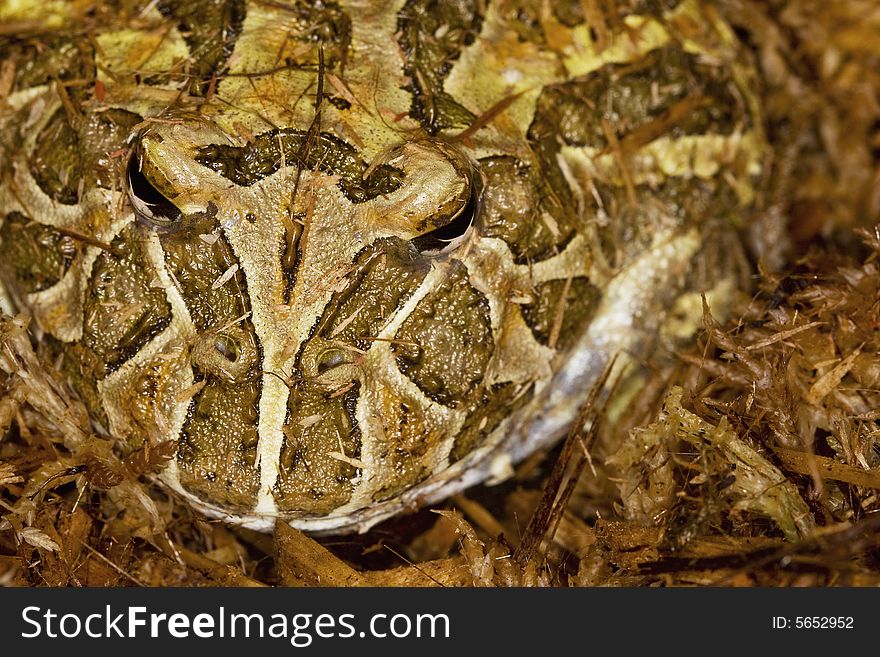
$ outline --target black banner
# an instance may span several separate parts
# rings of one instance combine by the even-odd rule
[[[130,589],[0,589],[0,645],[6,655],[25,654],[27,650],[81,650],[90,655],[115,655],[169,649],[270,649],[273,655],[292,653],[338,654],[340,650],[382,650],[384,654],[447,654],[451,650],[484,650],[512,654],[535,652],[588,653],[610,647],[623,651],[668,649],[685,655],[694,651],[708,654],[721,649],[834,649],[836,655],[849,648],[874,643],[878,592],[868,589],[280,589]]]

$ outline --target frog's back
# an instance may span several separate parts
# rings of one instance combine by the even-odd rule
[[[362,529],[400,510],[426,503],[490,476],[565,432],[585,394],[616,353],[644,357],[687,336],[675,314],[694,312],[701,294],[735,286],[739,254],[735,228],[754,207],[764,147],[753,75],[731,33],[710,7],[696,1],[635,2],[615,16],[584,14],[589,3],[410,1],[396,3],[214,0],[160,1],[145,8],[114,2],[88,15],[53,17],[24,2],[5,21],[20,21],[22,37],[0,42],[8,93],[0,110],[0,271],[10,305],[31,312],[64,376],[89,409],[97,429],[127,451],[173,439],[179,449],[161,479],[201,509],[253,527],[269,528],[277,516],[314,532]]]

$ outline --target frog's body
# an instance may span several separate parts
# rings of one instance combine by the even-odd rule
[[[25,3],[14,16],[34,34],[0,44],[15,83],[0,110],[0,263],[9,298],[34,316],[73,389],[84,400],[99,430],[128,450],[176,438],[180,449],[161,479],[204,511],[258,528],[269,528],[278,516],[313,532],[362,529],[404,508],[438,499],[557,439],[613,354],[653,351],[669,311],[732,276],[733,225],[754,203],[753,186],[765,151],[748,68],[739,62],[734,41],[713,12],[692,1],[635,2],[618,16],[583,15],[593,3],[557,2],[219,0],[159,1],[141,12],[125,3],[80,16],[43,14],[35,31]]]

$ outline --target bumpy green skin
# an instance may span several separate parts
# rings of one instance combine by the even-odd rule
[[[481,3],[470,0],[439,1],[435,0],[408,0],[398,15],[398,42],[406,57],[406,73],[409,79],[408,89],[414,94],[410,114],[432,135],[449,128],[465,128],[475,120],[475,115],[456,101],[443,87],[444,80],[463,48],[473,43],[479,33],[482,19],[479,9]]]
[[[68,271],[78,250],[76,243],[70,238],[64,236],[50,228],[30,221],[27,217],[19,212],[14,211],[6,214],[4,222],[0,230],[0,235],[7,260],[6,267],[22,292],[27,294],[39,292],[57,284]]]
[[[733,227],[758,203],[753,188],[765,154],[752,78],[728,29],[697,0],[620,3],[612,16],[579,2],[400,0],[393,3],[217,0],[161,1],[143,15],[141,3],[108,3],[83,15],[74,3],[49,15],[24,2],[5,19],[46,27],[0,42],[0,58],[14,75],[10,94],[0,109],[0,270],[9,304],[32,312],[72,389],[85,401],[98,427],[124,451],[174,438],[179,452],[161,480],[209,513],[265,530],[279,517],[316,532],[364,529],[390,514],[431,501],[504,470],[504,457],[515,459],[557,438],[606,362],[617,352],[658,360],[658,334],[674,340],[663,323],[670,308],[732,279],[739,250]]]
[[[299,130],[281,130],[262,133],[251,143],[241,147],[222,145],[212,145],[201,148],[196,161],[213,169],[236,184],[249,186],[279,170],[286,157],[305,168],[339,176],[339,186],[348,199],[354,202],[363,202],[382,194],[390,194],[400,187],[402,172],[386,165],[381,165],[373,170],[365,177],[368,165],[360,159],[355,148],[330,134],[320,134],[309,144],[307,132]]]

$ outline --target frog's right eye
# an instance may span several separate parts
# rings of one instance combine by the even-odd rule
[[[143,173],[141,155],[137,151],[131,156],[127,169],[128,195],[139,222],[155,230],[169,230],[180,221],[182,214],[178,208],[157,189],[153,185]]]

